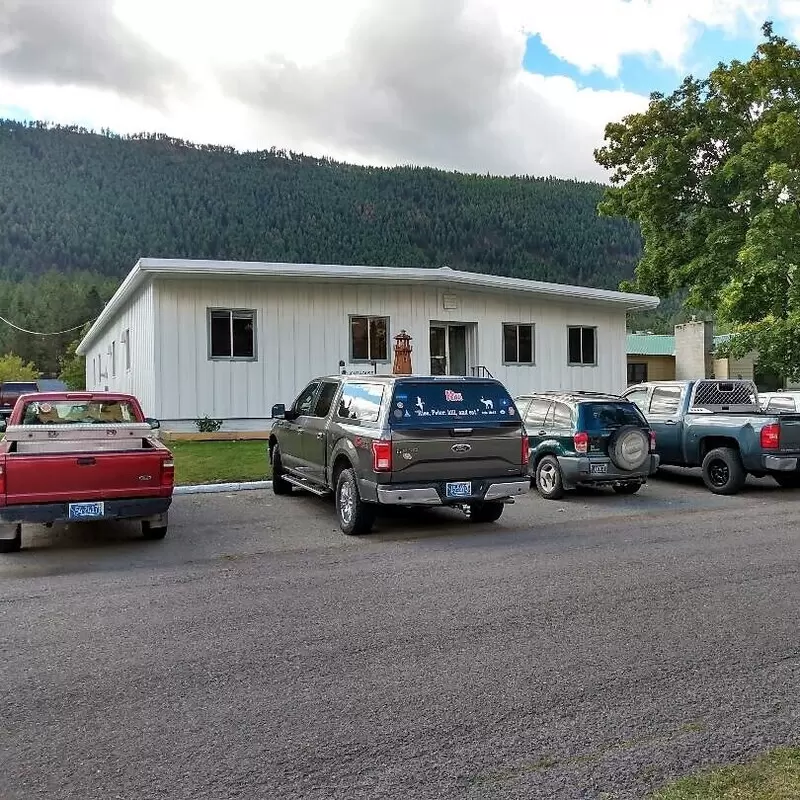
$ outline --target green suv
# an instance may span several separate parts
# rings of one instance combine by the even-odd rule
[[[515,403],[524,420],[530,447],[530,471],[539,494],[546,499],[560,499],[566,491],[581,485],[603,486],[610,485],[618,494],[634,494],[658,468],[660,458],[655,452],[655,436],[637,405],[616,395],[577,392],[540,392],[516,397]]]

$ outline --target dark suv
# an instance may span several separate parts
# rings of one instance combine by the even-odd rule
[[[483,378],[358,375],[340,375],[316,379],[306,386],[288,410],[282,404],[272,407],[273,426],[268,443],[274,493],[289,494],[295,486],[321,496],[333,492],[340,526],[345,534],[366,534],[373,526],[377,504],[412,506],[457,506],[468,512],[471,522],[493,522],[501,516],[505,504],[530,491],[527,436],[511,396],[499,381]]]
[[[540,496],[549,499],[561,498],[565,491],[581,485],[611,485],[616,493],[634,494],[658,468],[659,456],[655,454],[655,436],[636,404],[615,395],[584,392],[541,392],[517,397],[515,401],[524,421],[530,444],[530,469]]]

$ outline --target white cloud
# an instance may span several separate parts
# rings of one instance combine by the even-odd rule
[[[785,19],[790,29],[793,38],[800,40],[800,0],[777,0],[777,10],[781,18]]]
[[[798,0],[532,0],[291,0],[90,0],[96,8],[113,1],[113,16],[103,12],[104,25],[126,59],[116,66],[107,46],[99,63],[92,50],[91,21],[80,15],[82,3],[62,3],[57,26],[47,0],[5,0],[6,5],[28,3],[47,18],[47,26],[29,24],[24,63],[37,64],[36,47],[53,49],[53,40],[36,37],[43,28],[62,36],[61,47],[70,54],[68,74],[52,56],[49,72],[3,74],[2,63],[18,42],[0,10],[0,97],[7,106],[20,106],[37,118],[128,132],[156,130],[200,142],[230,144],[243,149],[279,147],[369,164],[417,163],[480,172],[545,174],[603,179],[591,153],[602,141],[603,125],[646,106],[646,99],[632,93],[581,89],[570,79],[527,74],[521,67],[527,35],[536,32],[555,54],[585,70],[600,69],[613,76],[624,53],[652,54],[669,64],[681,64],[700,23],[732,29],[740,23],[758,28],[767,3],[800,4]],[[149,82],[131,88],[132,53],[140,52]],[[171,64],[156,92],[153,86],[154,64]],[[72,9],[80,23],[65,18],[64,9]]]
[[[719,28],[731,33],[743,29],[755,35],[770,8],[770,0],[590,0],[561,0],[557,2],[518,0],[505,11],[511,25],[513,20],[531,35],[538,35],[543,43],[553,54],[587,72],[597,69],[609,76],[618,75],[622,57],[626,55],[654,56],[665,65],[680,71],[684,68],[684,58],[703,26]]]

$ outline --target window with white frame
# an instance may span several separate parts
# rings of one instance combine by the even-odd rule
[[[533,365],[535,358],[534,334],[535,328],[533,324],[503,323],[503,364],[514,364]]]
[[[597,344],[596,327],[568,326],[568,365],[573,366],[593,366],[597,364]]]
[[[111,364],[111,376],[116,377],[117,372],[116,349],[116,341],[112,340],[109,351],[109,355]]]
[[[256,311],[244,309],[208,309],[208,316],[209,358],[225,360],[256,360]]]
[[[357,362],[387,362],[389,358],[389,345],[388,341],[389,327],[389,318],[382,316],[350,316],[350,362]]]

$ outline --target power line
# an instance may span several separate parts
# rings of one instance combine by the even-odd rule
[[[95,320],[97,318],[94,318],[84,323],[64,330],[53,332],[32,331],[19,326],[1,316],[0,317],[0,321],[21,332],[28,334],[40,336],[56,336],[61,335],[79,330]]]

